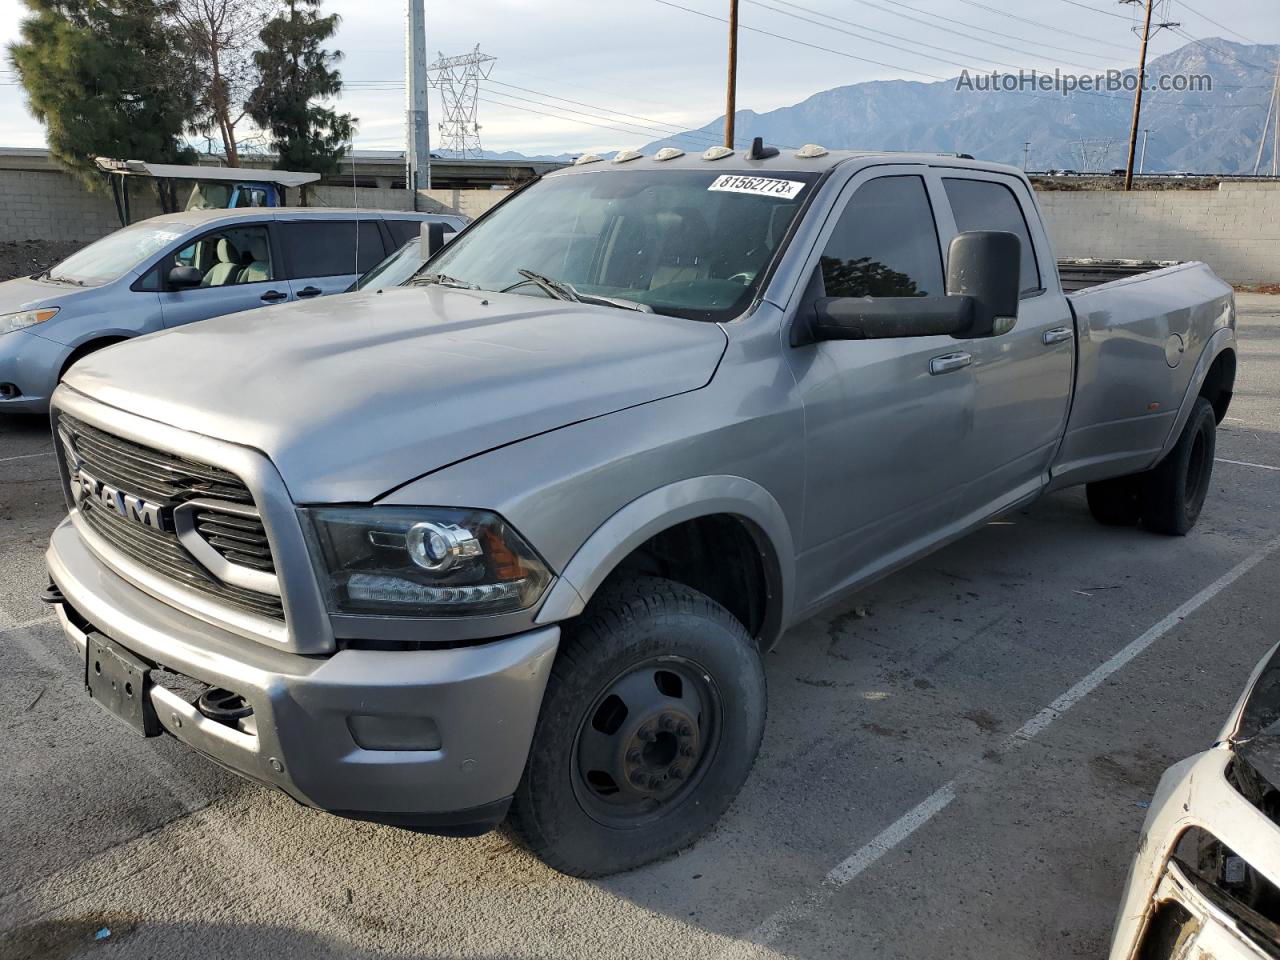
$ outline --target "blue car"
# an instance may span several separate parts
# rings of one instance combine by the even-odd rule
[[[406,212],[350,210],[327,208],[250,208],[226,210],[194,210],[147,219],[108,235],[40,274],[0,283],[0,412],[44,413],[50,396],[69,367],[82,357],[102,347],[143,334],[235,312],[343,292],[358,278],[419,234],[424,221],[440,221],[450,231],[460,230],[467,221],[464,217]]]

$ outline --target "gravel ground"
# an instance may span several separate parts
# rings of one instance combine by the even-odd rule
[[[78,242],[57,242],[29,240],[23,241],[0,243],[0,281],[7,280],[40,272],[64,259],[84,245]]]
[[[1057,493],[896,574],[843,607],[795,627],[767,662],[771,712],[763,753],[739,800],[717,829],[681,856],[619,877],[587,883],[555,874],[514,847],[503,833],[454,841],[328,817],[238,779],[167,740],[137,740],[85,699],[64,641],[34,596],[44,583],[41,549],[64,509],[42,420],[0,422],[0,640],[8,656],[0,699],[0,958],[141,957],[332,958],[817,958],[859,956],[1062,960],[1104,956],[1122,882],[1154,784],[1164,767],[1210,742],[1258,658],[1278,639],[1280,554],[1280,298],[1246,295],[1240,299],[1242,362],[1235,403],[1221,430],[1212,489],[1200,524],[1183,540],[1093,524],[1080,490]],[[1172,625],[1068,708],[1045,709],[1212,583],[1252,558],[1256,565]],[[1035,736],[1013,736],[1035,719]]]

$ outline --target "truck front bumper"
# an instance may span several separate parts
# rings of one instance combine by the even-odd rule
[[[304,804],[348,816],[443,832],[475,833],[496,825],[502,818],[522,774],[549,671],[558,646],[559,628],[554,626],[474,646],[414,651],[342,650],[326,658],[295,655],[234,635],[168,606],[117,575],[90,552],[69,520],[55,530],[47,556],[56,613],[83,671],[89,634],[101,634],[154,668],[147,696],[162,730],[239,774],[282,790]],[[193,701],[206,686],[241,696],[252,714],[232,722],[208,717]]]
[[[1280,886],[1280,827],[1251,803],[1227,780],[1226,771],[1234,756],[1229,746],[1220,745],[1170,767],[1157,786],[1124,891],[1111,946],[1110,960],[1185,960],[1208,957],[1218,960],[1260,960],[1280,957],[1280,945],[1251,932],[1250,912],[1192,876],[1173,856],[1182,834],[1197,827],[1225,845],[1270,882]]]

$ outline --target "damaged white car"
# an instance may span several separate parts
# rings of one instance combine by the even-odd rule
[[[1169,768],[1158,784],[1126,886],[1111,947],[1111,960],[1184,960],[1247,958],[1280,958],[1280,786],[1280,656],[1276,647],[1260,664],[1214,746]]]

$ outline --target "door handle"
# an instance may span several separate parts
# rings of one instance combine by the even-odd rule
[[[261,295],[260,299],[264,302],[273,303],[288,299],[288,294],[280,291],[270,290]]]
[[[972,362],[972,357],[969,353],[957,352],[932,358],[929,363],[929,371],[931,375],[939,375],[969,366]]]
[[[1044,344],[1051,345],[1067,341],[1073,338],[1073,328],[1064,326],[1055,328],[1045,331],[1042,337]]]
[[[319,295],[323,292],[320,288],[310,285],[295,292],[297,297],[311,297]]]

